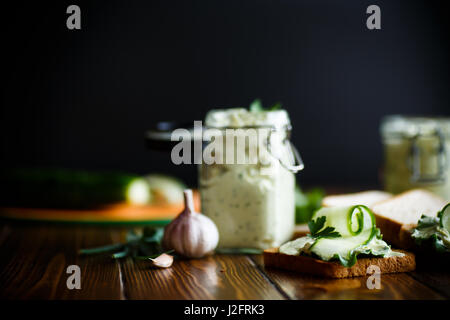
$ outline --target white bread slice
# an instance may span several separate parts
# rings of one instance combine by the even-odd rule
[[[428,191],[420,189],[414,189],[395,196],[391,198],[372,205],[371,207],[376,217],[376,224],[380,229],[383,235],[383,239],[387,242],[397,247],[405,249],[411,248],[414,244],[411,238],[411,230],[416,227],[418,221],[422,215],[435,216],[446,204],[445,200]]]
[[[386,200],[392,197],[393,195],[389,193],[383,191],[373,190],[366,191],[348,194],[334,195],[330,195],[325,197],[322,201],[322,206],[328,207],[349,206],[361,204],[370,207],[374,204],[378,202]]]

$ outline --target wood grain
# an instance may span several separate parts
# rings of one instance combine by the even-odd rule
[[[412,272],[411,275],[413,278],[423,283],[439,292],[447,297],[447,299],[450,299],[450,275],[448,271],[444,271],[420,271]]]
[[[264,267],[262,258],[259,254],[251,257],[257,265],[263,270],[272,281],[292,299],[368,299],[366,300],[375,299],[394,300],[401,299],[443,299],[444,297],[427,286],[417,281],[408,274],[404,273],[381,275],[381,289],[368,289],[366,283],[368,277],[360,277],[344,279],[323,279],[318,277],[303,275],[299,273]]]
[[[0,298],[5,299],[120,299],[122,296],[117,263],[108,259],[100,259],[96,257],[83,257],[76,254],[81,247],[91,247],[111,243],[110,231],[100,229],[47,226],[4,226],[5,233],[10,233],[1,243],[0,260],[0,282],[2,286],[0,293]],[[81,271],[81,290],[68,290],[66,283],[68,276],[65,269],[72,264],[80,265]]]
[[[249,299],[282,299],[283,297],[280,293],[261,273],[249,257],[240,255],[216,255],[201,259],[182,259],[176,260],[170,269],[151,269],[145,261],[134,263],[129,259],[122,264],[123,275],[126,286],[126,297],[130,299]]]
[[[216,255],[201,259],[178,259],[170,269],[153,269],[144,261],[135,262],[131,259],[117,260],[100,256],[81,256],[76,253],[81,248],[94,247],[121,241],[126,229],[79,226],[32,224],[21,224],[8,222],[0,224],[0,299],[191,299],[331,299],[441,299],[449,296],[450,274],[423,271],[406,274],[382,275],[380,290],[369,290],[366,286],[366,277],[336,280],[330,280],[304,276],[293,272],[265,268],[262,264],[262,256],[230,255]],[[67,276],[66,267],[72,264],[80,265],[81,271],[81,290],[69,290],[66,285]]]

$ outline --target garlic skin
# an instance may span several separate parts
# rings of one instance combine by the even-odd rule
[[[163,239],[163,247],[169,250],[173,249],[178,253],[186,257],[193,258],[200,258],[212,253],[218,244],[219,236],[218,229],[212,220],[208,217],[200,213],[195,212],[193,201],[193,194],[191,189],[185,189],[184,194],[185,208],[170,224],[165,227]]]

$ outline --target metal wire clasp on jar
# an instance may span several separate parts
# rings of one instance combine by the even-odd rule
[[[216,224],[219,230],[219,248],[253,248],[264,249],[279,245],[291,238],[295,225],[295,202],[294,198],[295,182],[295,173],[303,169],[304,165],[298,152],[289,140],[291,129],[290,123],[282,126],[273,126],[266,124],[235,127],[205,127],[210,135],[205,139],[203,152],[204,160],[199,169],[199,183],[203,213],[211,218]],[[209,153],[216,161],[204,161]]]

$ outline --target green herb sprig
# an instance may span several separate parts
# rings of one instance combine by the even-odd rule
[[[446,209],[448,205],[441,211],[440,211],[436,217],[422,215],[418,222],[417,227],[413,229],[412,235],[411,235],[417,245],[421,248],[425,250],[429,248],[439,253],[450,253],[449,229],[448,231],[444,226],[443,228],[442,219],[444,209]]]
[[[332,227],[328,226],[324,228],[326,220],[326,216],[322,216],[315,219],[317,220],[312,220],[308,222],[308,226],[311,233],[311,237],[318,239],[319,238],[336,238],[341,237],[340,233],[336,231],[334,227]]]
[[[256,99],[250,104],[249,109],[251,112],[255,112],[272,111],[279,110],[282,108],[282,104],[279,102],[278,102],[273,105],[269,107],[263,107],[262,102],[260,99]]]
[[[99,247],[93,248],[80,249],[78,254],[86,255],[103,254],[107,254],[114,259],[119,259],[129,257],[140,260],[154,259],[155,258],[163,253],[171,253],[174,251],[164,251],[161,244],[164,231],[162,227],[144,227],[141,234],[139,234],[134,230],[127,231],[126,240],[124,243],[117,243]]]
[[[301,189],[299,185],[296,185],[295,190],[295,203],[296,223],[300,224],[302,223],[306,223],[311,220],[314,212],[318,210],[321,206],[322,200],[325,195],[325,191],[320,188],[314,188],[307,191],[306,192]]]

